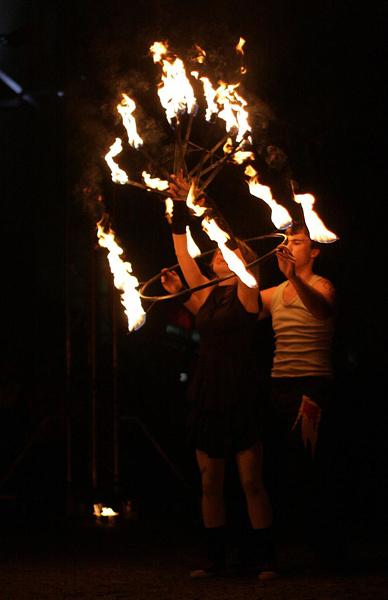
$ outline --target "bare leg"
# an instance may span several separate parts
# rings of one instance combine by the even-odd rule
[[[209,458],[205,452],[198,450],[196,452],[197,460],[200,471],[202,484],[202,495],[201,499],[203,523],[205,528],[205,537],[207,548],[207,561],[204,566],[191,572],[190,576],[195,578],[212,576],[224,570],[225,566],[225,508],[223,494],[225,467],[225,460]]]
[[[255,565],[255,571],[259,580],[271,579],[277,576],[272,564],[274,557],[274,551],[272,539],[272,512],[268,494],[262,479],[262,445],[258,443],[249,449],[238,453],[236,457],[241,484],[246,498],[248,513],[252,527],[244,548],[246,565]]]
[[[196,450],[196,456],[201,476],[202,488],[202,495],[201,502],[203,522],[206,528],[222,527],[225,523],[225,507],[223,493],[225,469],[225,459],[219,459],[209,458],[207,454],[200,450]]]
[[[251,524],[254,529],[261,529],[270,527],[272,523],[272,512],[268,494],[262,479],[262,444],[258,444],[246,450],[239,452],[236,457],[240,480],[245,496],[247,504],[247,508]]]

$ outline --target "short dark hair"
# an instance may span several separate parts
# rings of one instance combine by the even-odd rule
[[[295,235],[298,233],[303,233],[310,239],[312,248],[321,248],[321,245],[317,242],[316,241],[311,239],[310,233],[306,225],[303,221],[293,221],[291,225],[285,231],[286,235]]]

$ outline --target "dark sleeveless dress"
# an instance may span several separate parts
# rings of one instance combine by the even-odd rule
[[[237,297],[237,286],[216,286],[199,311],[196,317],[196,326],[200,337],[198,361],[188,392],[192,407],[189,420],[190,433],[189,438],[196,448],[205,451],[211,458],[225,458],[250,447],[261,438],[261,426],[259,414],[259,386],[260,382],[256,335],[257,329],[257,314],[247,312]]]

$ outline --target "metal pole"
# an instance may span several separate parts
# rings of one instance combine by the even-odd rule
[[[119,487],[119,479],[120,475],[119,470],[119,414],[118,391],[118,359],[117,336],[117,298],[114,287],[112,285],[112,367],[112,399],[113,443],[113,464],[114,486],[114,491],[118,493]]]
[[[89,346],[90,368],[91,400],[91,478],[93,491],[97,489],[97,406],[96,371],[96,256],[95,247],[96,243],[95,234],[95,227],[92,231],[91,248],[91,262],[90,311],[90,329]]]
[[[65,305],[64,309],[65,315],[65,390],[64,407],[65,429],[66,459],[66,494],[67,512],[72,514],[73,510],[72,485],[72,421],[71,398],[72,351],[71,328],[70,293],[70,267],[69,263],[70,251],[70,209],[68,205],[68,196],[66,194],[65,197],[64,241],[64,297]]]

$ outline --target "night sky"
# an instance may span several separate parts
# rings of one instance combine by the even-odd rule
[[[347,494],[356,496],[354,513],[372,512],[380,517],[387,495],[385,490],[387,411],[383,394],[387,365],[386,336],[385,246],[386,202],[384,151],[384,34],[386,30],[386,2],[357,5],[352,2],[215,1],[188,3],[172,1],[96,2],[85,0],[62,2],[10,0],[0,2],[0,70],[22,86],[20,95],[0,80],[2,162],[1,191],[3,225],[3,352],[1,416],[3,482],[1,492],[48,497],[71,479],[77,497],[85,499],[93,486],[110,492],[114,478],[114,433],[112,413],[138,419],[184,472],[190,459],[182,456],[185,383],[180,381],[180,372],[189,372],[196,345],[188,315],[175,302],[162,302],[149,308],[145,326],[129,334],[117,290],[113,288],[104,250],[98,247],[94,223],[108,210],[110,223],[142,283],[175,261],[160,196],[112,183],[103,157],[117,134],[124,136],[114,107],[125,90],[137,97],[150,148],[158,160],[168,162],[169,131],[156,107],[156,84],[160,73],[147,51],[155,40],[166,40],[182,56],[197,44],[208,51],[216,73],[233,76],[239,64],[233,50],[240,36],[246,40],[244,62],[248,69],[242,85],[254,108],[255,141],[258,155],[267,144],[280,147],[288,158],[288,168],[300,191],[316,196],[316,207],[327,227],[339,235],[339,242],[325,246],[319,268],[338,288],[338,318],[334,357],[337,379],[339,460],[346,471]],[[219,203],[237,234],[244,238],[275,231],[265,207],[249,195],[238,168],[228,168],[218,176],[208,191]],[[140,453],[146,466],[160,459],[149,436],[130,419],[121,419],[119,429],[123,439],[119,486],[133,494],[128,473],[141,471]],[[270,331],[262,325],[262,370],[267,371],[271,355]],[[274,260],[263,263],[263,281],[267,286],[279,281]],[[66,417],[71,417],[72,452],[79,459],[66,463]],[[266,176],[275,189],[282,190],[282,175],[267,169]],[[158,477],[170,482],[171,469],[162,458]],[[33,436],[35,441],[17,466],[12,466]]]

